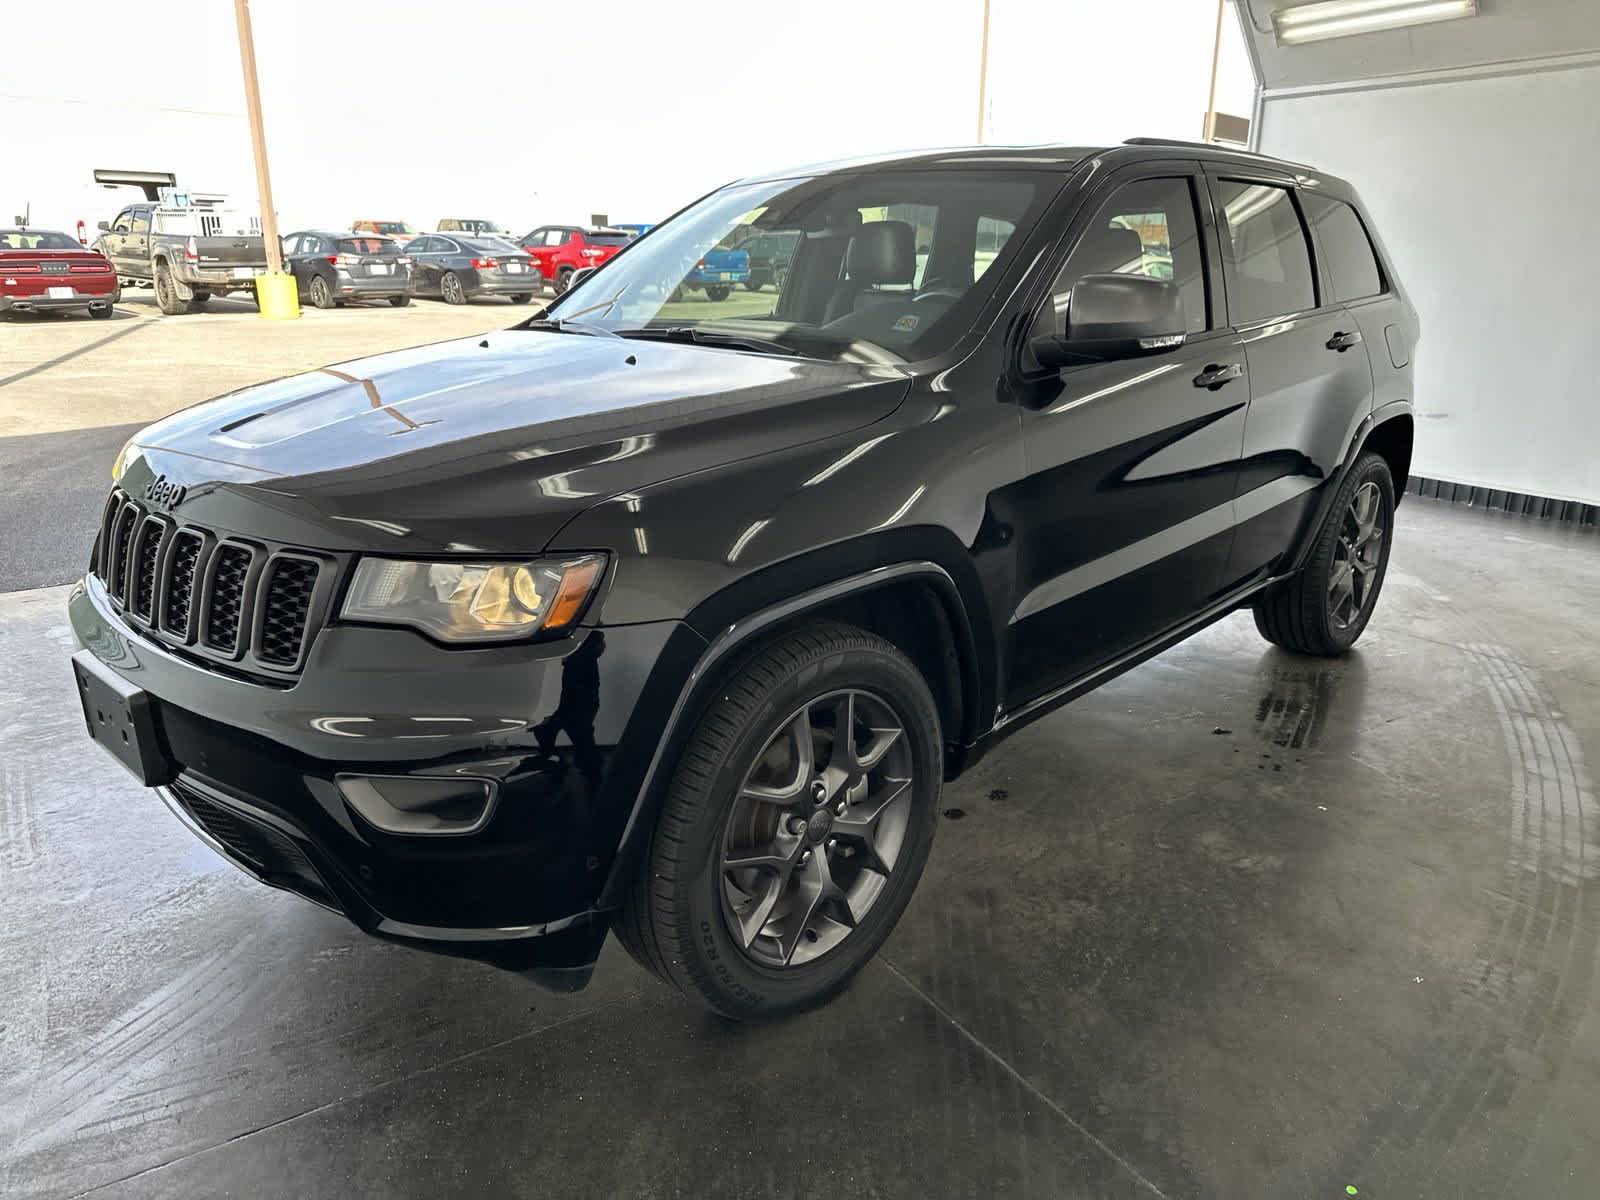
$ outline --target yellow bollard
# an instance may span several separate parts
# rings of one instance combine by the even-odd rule
[[[300,312],[295,281],[291,274],[259,274],[254,280],[260,318],[278,320],[299,318]]]

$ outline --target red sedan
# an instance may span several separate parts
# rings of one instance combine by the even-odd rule
[[[86,309],[93,318],[108,318],[119,295],[116,273],[109,260],[96,251],[86,248],[64,232],[12,228],[0,230],[0,317],[12,311],[39,311],[63,309]]]

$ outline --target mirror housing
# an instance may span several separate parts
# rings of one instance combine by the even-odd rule
[[[1054,309],[1056,327],[1052,336],[1034,339],[1032,349],[1044,366],[1058,367],[1085,360],[1112,360],[1168,351],[1181,347],[1186,340],[1187,320],[1180,288],[1175,282],[1133,274],[1108,273],[1084,275],[1072,288],[1068,305]]]
[[[578,268],[574,271],[569,281],[569,289],[577,285],[595,272],[597,268],[593,266],[586,266]]]
[[[97,229],[102,232],[111,232],[111,226],[109,221],[103,219],[97,222]]]

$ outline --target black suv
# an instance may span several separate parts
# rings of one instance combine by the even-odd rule
[[[714,192],[621,252],[539,316],[500,333],[391,353],[248,388],[164,419],[134,437],[119,457],[90,572],[70,596],[77,679],[90,729],[202,839],[253,874],[340,912],[371,933],[581,987],[609,928],[645,967],[726,1015],[786,1012],[835,992],[881,944],[908,903],[933,842],[941,786],[1010,732],[1234,610],[1250,605],[1265,638],[1296,652],[1336,656],[1357,640],[1379,595],[1413,440],[1410,369],[1418,322],[1353,190],[1320,170],[1202,146],[1145,141],[1116,147],[952,150],[741,181]],[[679,291],[701,256],[742,224],[795,245],[781,290],[709,299]]]

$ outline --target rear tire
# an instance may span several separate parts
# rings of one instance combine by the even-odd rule
[[[753,653],[730,672],[700,718],[677,763],[650,845],[613,928],[620,942],[641,965],[689,997],[734,1020],[773,1017],[812,1006],[836,994],[881,946],[909,902],[931,849],[942,782],[942,736],[939,714],[924,678],[900,650],[874,633],[829,622],[800,629]],[[787,752],[779,772],[784,799],[752,799],[752,777],[775,768],[774,751]],[[781,843],[790,867],[730,868],[729,858],[773,852]],[[836,754],[832,730],[850,713],[854,737],[848,758]],[[741,912],[732,901],[737,879],[772,885],[763,900],[746,894]],[[828,886],[845,890],[816,905],[807,889],[818,870]],[[743,920],[753,932],[736,938]]]
[[[394,296],[389,298],[389,303],[396,308],[409,306],[412,298],[408,295]]]
[[[509,295],[510,300],[513,304],[520,305],[529,303],[532,297],[530,293],[517,293]]]
[[[554,293],[558,296],[563,294],[569,289],[574,272],[572,267],[568,266],[559,268],[553,283]]]
[[[705,292],[709,300],[713,302],[723,302],[731,295],[731,288],[727,285],[711,285],[706,287]]]
[[[188,302],[179,297],[168,265],[164,262],[158,262],[155,267],[153,283],[158,307],[164,315],[179,315],[188,311]]]
[[[310,300],[318,309],[332,309],[335,305],[335,300],[332,291],[325,278],[320,275],[315,275],[310,282],[308,290]]]
[[[92,307],[88,309],[89,316],[94,319],[104,320],[110,317],[113,311],[111,305],[99,308]]]
[[[468,301],[465,289],[459,276],[453,272],[446,272],[441,279],[441,295],[446,303],[454,305],[463,305]]]
[[[1252,606],[1258,631],[1269,641],[1295,653],[1327,657],[1345,654],[1361,635],[1374,610],[1384,579],[1391,547],[1395,501],[1392,476],[1385,459],[1369,451],[1361,455],[1341,485],[1304,567],[1295,575],[1271,587]]]

